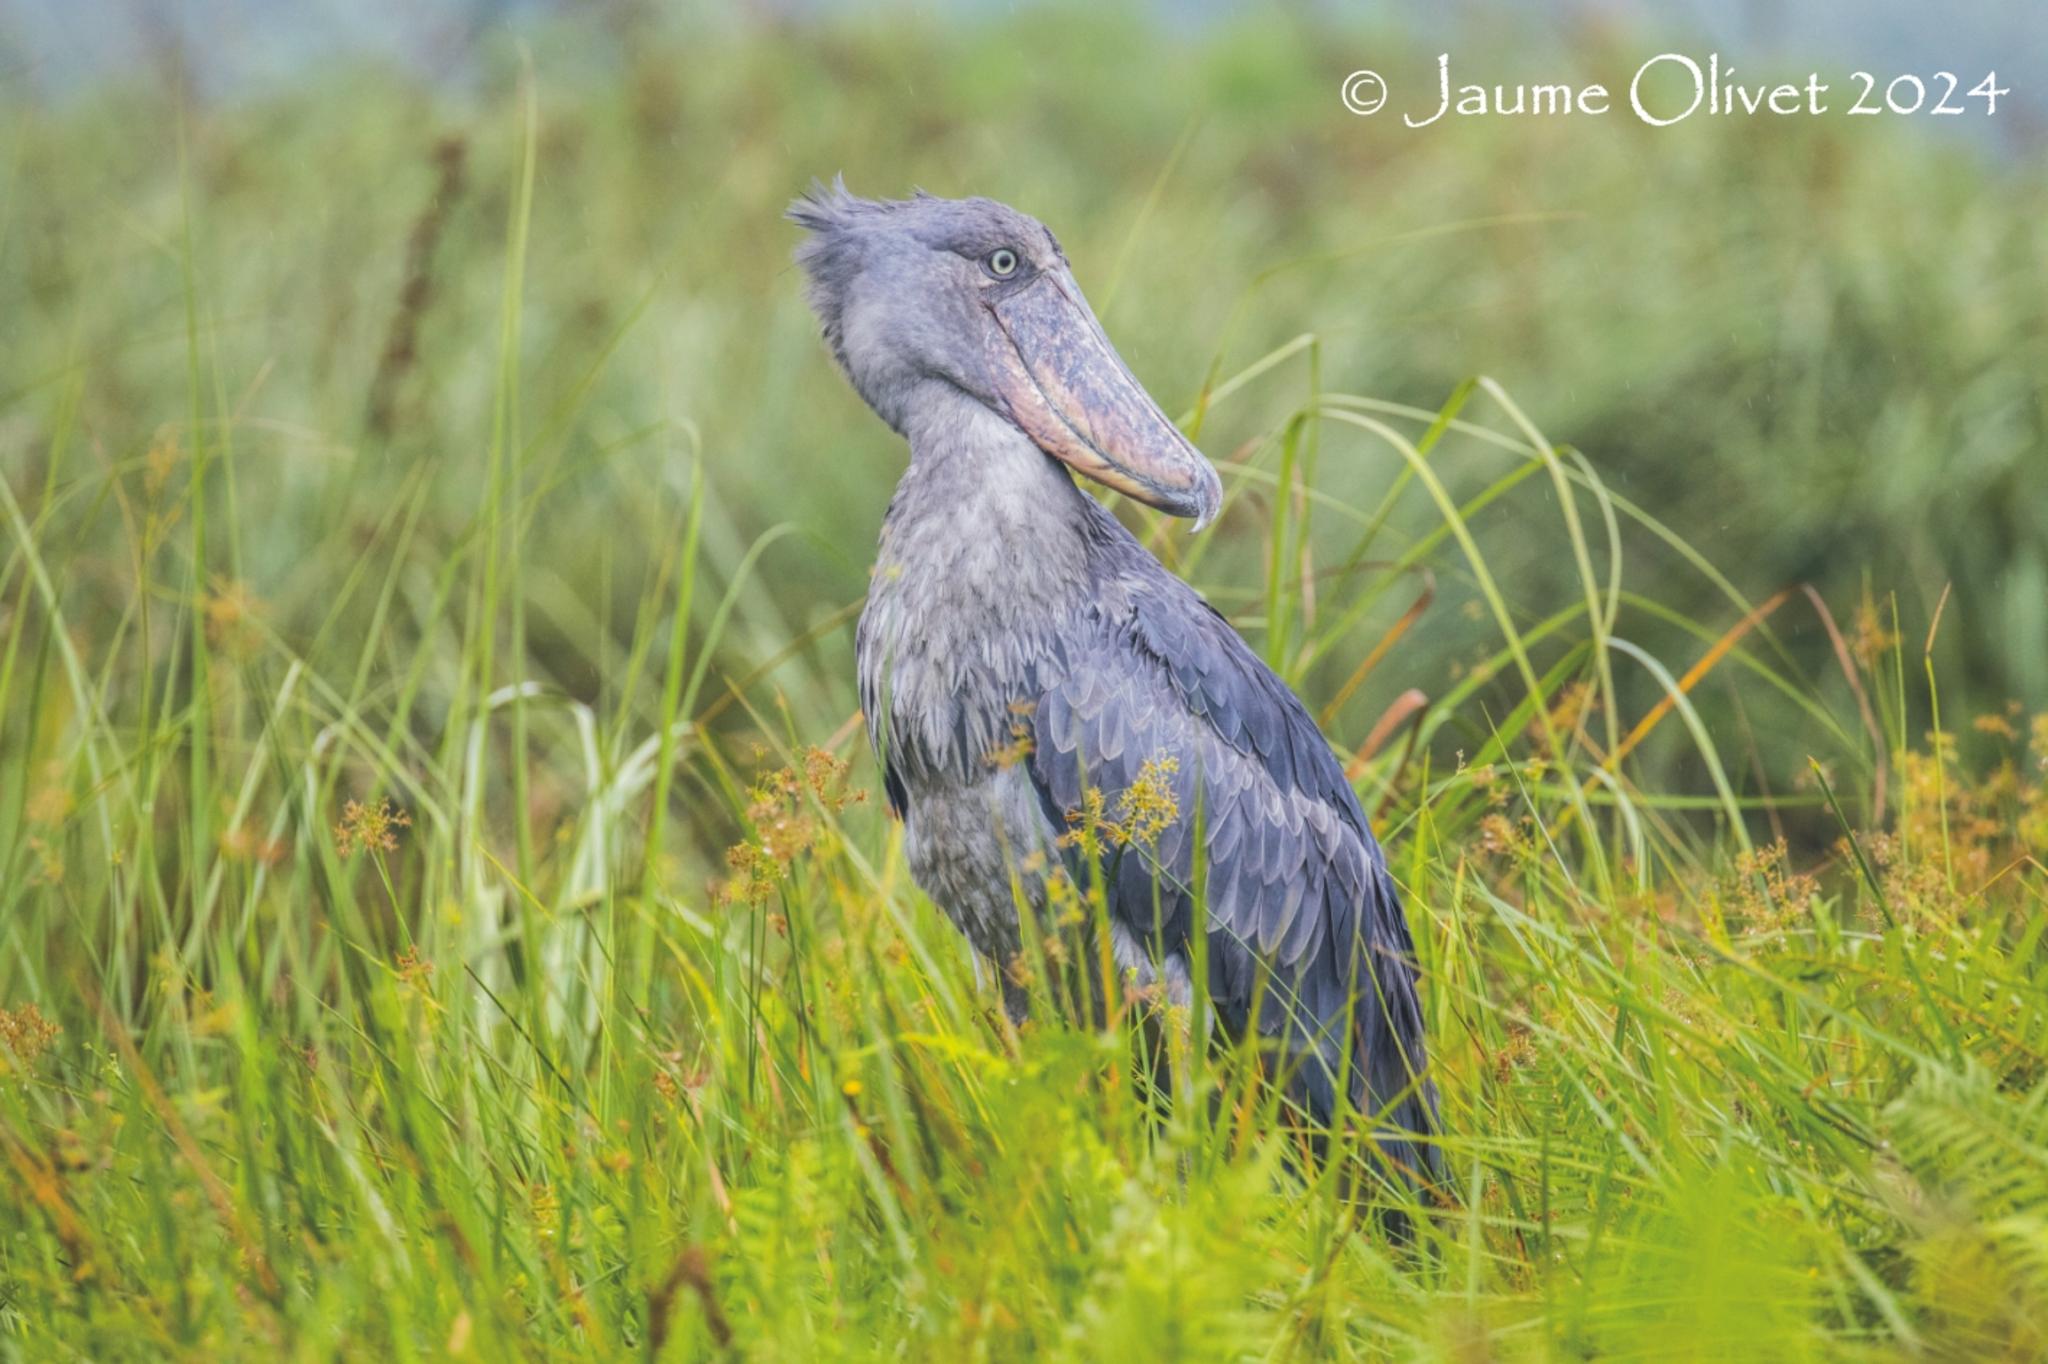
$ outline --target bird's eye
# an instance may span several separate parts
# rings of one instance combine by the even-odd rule
[[[1018,267],[1019,261],[1017,254],[1009,248],[998,248],[986,258],[985,265],[990,274],[998,278],[1006,278],[1014,274]]]

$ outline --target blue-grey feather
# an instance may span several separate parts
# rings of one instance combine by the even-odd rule
[[[1280,1043],[1301,1102],[1327,1120],[1344,1099],[1370,1113],[1386,1112],[1383,1148],[1414,1170],[1434,1168],[1429,1148],[1399,1135],[1432,1129],[1435,1092],[1426,1077],[1412,942],[1382,856],[1344,772],[1303,706],[1217,612],[1168,571],[1017,428],[981,400],[984,314],[934,292],[985,244],[1040,249],[1044,268],[1067,268],[1042,226],[991,200],[866,201],[837,184],[815,187],[789,211],[811,234],[798,253],[828,346],[863,398],[910,442],[913,459],[888,509],[877,572],[856,634],[862,703],[913,873],[983,953],[1004,963],[1019,949],[1015,885],[1043,908],[1048,865],[1090,875],[1065,833],[1092,786],[1112,809],[1152,758],[1172,758],[1176,820],[1150,849],[1124,848],[1103,883],[1110,914],[1164,979],[1191,967],[1195,933],[1205,934],[1209,989],[1225,1021]],[[1031,750],[1021,763],[998,758],[1021,724]]]

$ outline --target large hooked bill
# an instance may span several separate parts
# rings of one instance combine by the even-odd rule
[[[1221,506],[1223,489],[1214,467],[1185,437],[1128,370],[1078,290],[1061,273],[1047,272],[989,304],[1009,346],[994,342],[997,387],[1013,421],[1044,451],[1084,476],[1157,509],[1194,520],[1196,532],[1211,523]]]

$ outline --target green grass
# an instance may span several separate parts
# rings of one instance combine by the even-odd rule
[[[1302,50],[1223,34],[1197,54],[1215,121],[1192,129],[1164,96],[1083,79],[1102,32],[1070,40],[1080,69],[1038,110],[1010,84],[1004,29],[939,31],[908,53],[856,31],[720,36],[728,58],[682,84],[647,56],[620,93],[549,76],[466,109],[393,85],[171,115],[152,143],[146,100],[21,111],[0,226],[0,1358],[2032,1358],[2048,1353],[2048,721],[2004,704],[2040,603],[2023,599],[2041,314],[1985,294],[2040,193],[1924,149],[1866,154],[1796,223],[1744,186],[1792,179],[1826,143],[1666,143],[1676,179],[1722,195],[1754,258],[1817,242],[1807,291],[1732,335],[1721,325],[1770,300],[1688,254],[1708,242],[1676,208],[1635,275],[1598,225],[1560,223],[1626,177],[1628,156],[1503,142],[1464,148],[1482,206],[1441,167],[1320,143],[1345,182],[1441,191],[1444,202],[1349,224],[1291,179],[1272,124],[1327,122],[1301,91]],[[1373,811],[1415,925],[1454,1175],[1410,1246],[1294,1148],[1243,1057],[1201,1042],[1200,1009],[1155,1026],[1135,1007],[1106,1031],[1040,1011],[1020,1034],[952,930],[911,883],[853,721],[846,637],[895,453],[835,380],[807,329],[772,223],[801,173],[833,169],[831,145],[944,169],[991,159],[974,135],[877,114],[876,91],[927,73],[930,104],[1038,150],[1025,169],[1112,329],[1225,470],[1231,507],[1211,536],[1133,520],[1310,699]],[[1938,509],[1850,508],[1958,561],[1952,593],[1874,553],[1811,576],[1758,556],[1825,511],[1799,480],[1873,449],[1962,502],[2011,495],[2007,520],[1968,543]],[[1729,535],[1709,502],[1645,487],[1642,452],[1690,421],[1715,496],[1774,472],[1765,535]],[[1184,211],[1215,186],[1269,181],[1294,216]],[[1937,168],[1963,188],[1875,219],[1888,177]],[[1836,352],[1901,345],[1929,361],[1889,391]],[[1140,1037],[1170,1049],[1176,1095],[1163,1121],[1131,1064]],[[736,139],[717,167],[667,177],[675,129]],[[1526,196],[1502,168],[1531,155],[1594,177]],[[1100,135],[1064,161],[1024,131],[1037,116]],[[1745,426],[1744,384],[1784,397],[1791,432]],[[1951,227],[1975,244],[1931,265],[1905,245]],[[1593,265],[1662,291],[1618,312]],[[1367,335],[1330,287],[1372,299],[1390,336]],[[471,150],[458,174],[422,127],[460,126]],[[1526,313],[1488,306],[1501,278],[1534,280]],[[1552,328],[1600,354],[1566,356],[1527,334]],[[408,308],[414,352],[378,379]]]

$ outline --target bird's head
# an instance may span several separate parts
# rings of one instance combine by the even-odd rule
[[[837,181],[814,188],[791,205],[788,216],[811,233],[797,251],[826,340],[856,390],[885,421],[903,433],[920,398],[936,385],[965,395],[1012,423],[1044,452],[1077,472],[1152,507],[1207,525],[1221,505],[1221,484],[1213,467],[1178,430],[1125,366],[1086,302],[1052,233],[1025,214],[986,198],[952,200],[922,194],[905,201],[870,201],[852,195]]]

